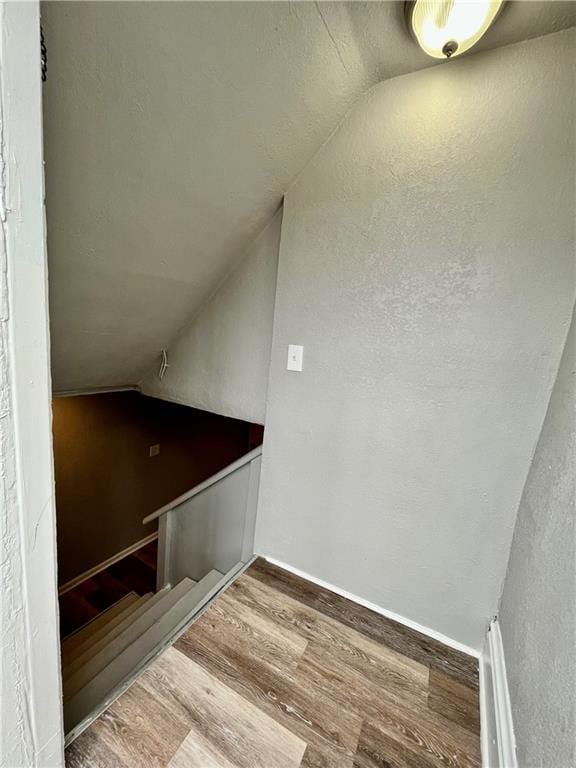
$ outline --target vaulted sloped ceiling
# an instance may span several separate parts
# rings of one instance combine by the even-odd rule
[[[163,2],[47,2],[41,14],[48,48],[49,74],[44,90],[46,180],[53,372],[55,391],[136,383],[203,299],[210,293],[277,209],[284,191],[359,96],[379,80],[435,64],[412,43],[403,25],[403,3]],[[481,45],[486,49],[574,25],[573,2],[511,2]]]

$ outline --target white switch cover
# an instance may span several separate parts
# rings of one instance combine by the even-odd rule
[[[298,371],[302,371],[303,367],[303,346],[299,345],[288,345],[288,351],[287,370]]]
[[[149,457],[153,457],[159,455],[160,451],[160,444],[156,444],[149,447]]]

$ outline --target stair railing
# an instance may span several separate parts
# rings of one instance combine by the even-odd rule
[[[259,446],[193,488],[144,518],[144,525],[158,518],[159,526],[157,576],[157,590],[178,582],[186,576],[197,581],[214,568],[224,574],[233,574],[249,561],[254,552],[254,535],[259,486],[262,450]]]

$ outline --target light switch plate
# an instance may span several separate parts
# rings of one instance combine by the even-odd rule
[[[287,370],[296,371],[302,372],[303,366],[303,346],[299,345],[294,345],[290,344],[292,345],[288,345],[288,351]]]
[[[149,447],[149,457],[153,457],[159,455],[160,451],[160,444],[155,444]]]

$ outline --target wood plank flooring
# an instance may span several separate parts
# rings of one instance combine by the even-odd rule
[[[97,616],[131,592],[141,595],[156,591],[156,573],[157,541],[155,540],[148,544],[63,594],[59,597],[60,619],[60,634],[63,639]]]
[[[265,562],[257,561],[164,653],[141,674],[136,682],[66,750],[67,768],[337,768],[479,768],[480,764],[477,661]]]

